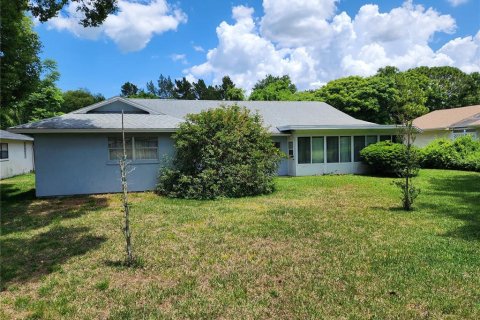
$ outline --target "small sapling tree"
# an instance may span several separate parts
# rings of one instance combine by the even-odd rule
[[[397,84],[400,89],[397,99],[398,105],[398,116],[400,124],[398,136],[400,141],[406,145],[404,161],[399,169],[399,174],[402,179],[393,183],[399,187],[402,193],[402,206],[404,210],[412,210],[414,201],[420,193],[420,189],[415,186],[413,182],[413,178],[418,171],[420,164],[418,150],[413,146],[416,136],[416,129],[412,121],[417,117],[429,111],[425,106],[426,96],[417,83],[412,79],[404,75],[398,75],[396,78]]]
[[[131,236],[129,216],[128,190],[127,181],[127,160],[126,145],[124,125],[124,114],[122,109],[122,114],[121,119],[122,125],[121,129],[122,135],[122,145],[123,151],[122,156],[119,162],[120,164],[121,181],[122,191],[122,198],[124,213],[124,232],[126,243],[126,264],[131,266],[134,261],[132,251],[131,240]]]

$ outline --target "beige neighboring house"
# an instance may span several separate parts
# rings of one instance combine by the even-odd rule
[[[30,172],[34,170],[33,139],[32,137],[20,134],[17,134],[2,130],[0,130],[0,179],[8,178],[13,176]]]
[[[470,106],[450,109],[438,110],[434,111],[415,119],[413,122],[414,126],[421,130],[417,135],[415,145],[419,147],[423,147],[430,143],[433,140],[439,138],[455,139],[461,136],[470,135],[476,139],[480,139],[480,105]]]

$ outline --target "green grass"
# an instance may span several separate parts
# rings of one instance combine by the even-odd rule
[[[27,175],[1,181],[1,265],[0,318],[90,319],[221,318],[274,318],[417,319],[421,318],[480,319],[480,174],[457,171],[422,170],[416,181],[422,191],[412,213],[399,210],[400,196],[391,179],[361,176],[331,176],[277,179],[278,190],[272,195],[251,198],[210,201],[190,201],[161,198],[152,193],[131,194],[132,209],[133,249],[140,262],[136,268],[123,267],[124,244],[120,195],[104,195],[34,200],[34,175]]]

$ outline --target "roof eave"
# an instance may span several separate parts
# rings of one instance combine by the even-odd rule
[[[281,131],[307,130],[334,130],[351,129],[360,130],[364,129],[373,130],[390,130],[397,129],[401,126],[395,125],[289,125],[285,126],[280,126],[276,128]]]
[[[10,131],[18,133],[38,134],[43,133],[121,133],[123,129],[119,128],[113,128],[91,129],[62,129],[40,128],[11,128]],[[124,131],[127,132],[174,132],[178,129],[176,128],[125,128]]]

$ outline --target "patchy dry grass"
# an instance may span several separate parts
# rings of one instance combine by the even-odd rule
[[[188,201],[161,198],[151,193],[132,193],[133,250],[142,263],[138,268],[125,268],[120,264],[124,251],[121,205],[119,195],[104,195],[49,199],[34,199],[34,175],[27,175],[1,181],[1,267],[0,318],[90,319],[185,318],[360,318],[451,318],[455,319],[480,318],[480,174],[455,171],[423,170],[416,181],[422,190],[414,212],[398,211],[399,196],[390,179],[356,176],[332,176],[277,179],[278,191],[269,196],[211,201]]]

